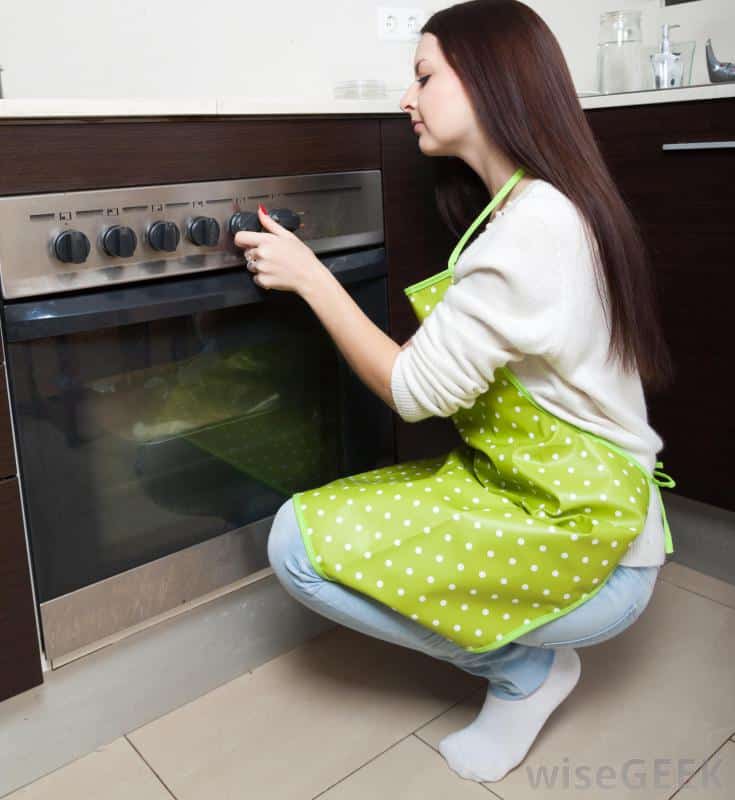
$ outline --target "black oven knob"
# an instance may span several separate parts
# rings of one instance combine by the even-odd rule
[[[103,236],[102,241],[103,248],[108,255],[112,256],[125,258],[133,255],[137,246],[137,237],[133,229],[127,226],[115,225],[106,230]]]
[[[155,250],[162,251],[174,252],[179,244],[180,238],[180,232],[177,225],[172,222],[160,221],[156,221],[149,226],[147,233],[148,244]]]
[[[300,227],[301,221],[299,215],[291,210],[286,208],[280,208],[278,209],[269,210],[269,216],[282,226],[292,232],[296,230]]]
[[[75,230],[65,230],[56,237],[53,244],[55,256],[61,261],[67,263],[83,263],[89,255],[91,247],[88,237],[82,232]]]
[[[244,231],[253,231],[258,232],[262,231],[262,227],[258,218],[258,215],[254,212],[238,212],[231,216],[228,223],[228,228],[233,237],[237,232]]]
[[[220,235],[220,225],[215,218],[199,216],[190,221],[187,227],[187,236],[193,243],[199,246],[213,246],[218,243]]]

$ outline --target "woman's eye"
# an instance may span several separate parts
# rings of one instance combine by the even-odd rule
[[[418,78],[417,81],[418,82],[422,85],[424,85],[428,80],[430,76],[423,76],[422,78]]]

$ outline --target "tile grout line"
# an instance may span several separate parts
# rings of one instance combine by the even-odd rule
[[[474,691],[462,697],[447,708],[438,713],[434,717],[423,723],[418,728],[397,740],[383,750],[379,752],[332,784],[319,792],[310,799],[316,800],[327,792],[347,779],[404,741],[406,741],[410,736],[414,736],[416,731],[424,727],[456,706],[460,704],[479,690],[472,690]]]
[[[415,732],[411,735],[413,735],[424,745],[435,752],[443,759],[443,757],[438,749],[436,748],[428,742],[417,735],[417,732]],[[503,798],[492,789],[483,782],[479,782],[475,781],[478,785],[487,791],[494,796],[498,800],[503,800]],[[447,764],[447,769],[451,769],[448,766]]]
[[[0,796],[0,800],[29,787],[43,779],[60,771],[74,763],[85,756],[79,756],[78,759],[74,759],[59,766],[53,769],[49,772],[43,774],[35,778],[24,784],[15,787]],[[99,747],[104,747],[108,745],[102,745]]]
[[[5,797],[29,787],[50,776],[67,768],[88,756],[105,749],[113,744],[114,740],[113,741],[99,746],[95,749],[57,767],[49,772],[43,774],[25,784],[15,787],[8,792],[0,796],[0,800]],[[136,754],[143,760],[146,765],[156,776],[174,800],[178,800],[168,788],[155,771],[135,747],[127,737],[127,735],[123,735],[123,737],[133,749]]]
[[[487,690],[483,687],[475,689],[462,697],[442,712],[438,713],[434,717],[423,723],[411,732],[414,734],[421,730],[429,725],[441,716],[472,697],[477,694]]]
[[[735,607],[722,602],[702,593],[685,586],[683,586],[668,578],[661,576],[658,580],[662,581],[695,595],[728,609],[735,611]]]
[[[356,767],[348,773],[312,797],[311,800],[316,800],[335,787],[340,784],[359,771],[376,760],[389,751],[413,735],[412,731],[405,736],[391,744],[382,751],[379,752],[362,764]]]
[[[705,766],[709,762],[712,760],[717,753],[721,751],[730,740],[729,737],[723,741],[721,745],[716,748],[714,752],[704,759],[701,765],[675,790],[673,794],[668,797],[667,800],[673,800],[695,777]]]
[[[155,776],[163,787],[170,795],[175,800],[177,800],[176,796],[166,784],[157,772],[128,737],[128,734],[124,734],[123,736],[130,746],[148,768]]]

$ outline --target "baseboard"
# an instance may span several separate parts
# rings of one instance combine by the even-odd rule
[[[675,551],[668,559],[729,583],[735,584],[735,512],[717,507],[664,490],[662,494],[672,534]]]
[[[332,621],[309,610],[286,593],[274,575],[198,605],[185,614],[179,614],[44,673],[44,684],[0,703],[0,797],[15,790],[193,700],[305,642],[335,625]]]

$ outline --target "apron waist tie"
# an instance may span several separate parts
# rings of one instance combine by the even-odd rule
[[[663,462],[657,461],[651,477],[651,481],[655,487],[658,494],[665,534],[665,553],[670,554],[674,551],[671,533],[664,505],[660,487],[665,487],[669,488],[677,486],[675,480],[663,471]]]

